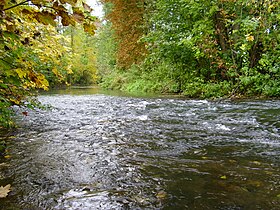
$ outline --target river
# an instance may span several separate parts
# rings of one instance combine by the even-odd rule
[[[213,101],[201,100],[190,100],[169,96],[140,96],[136,97],[102,92],[96,89],[78,89],[69,91],[59,91],[38,96],[38,99],[44,104],[49,104],[51,108],[43,110],[28,110],[28,116],[21,115],[22,109],[17,110],[19,127],[16,132],[6,137],[9,157],[0,162],[0,187],[11,183],[12,189],[7,198],[0,198],[0,209],[26,209],[30,210],[51,209],[79,210],[104,209],[210,209],[280,209],[280,100]]]

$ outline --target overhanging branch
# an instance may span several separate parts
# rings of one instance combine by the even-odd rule
[[[22,2],[7,8],[3,9],[3,11],[6,11],[16,7],[24,4],[30,1],[31,0],[27,0]]]

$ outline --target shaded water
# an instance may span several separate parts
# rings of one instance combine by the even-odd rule
[[[0,164],[0,186],[10,183],[14,189],[7,198],[0,199],[0,209],[133,209],[280,209],[280,171],[279,167],[280,153],[280,101],[237,101],[212,102],[204,100],[188,100],[172,98],[138,97],[129,97],[100,94],[95,90],[78,90],[71,92],[39,96],[39,100],[44,104],[50,104],[53,108],[49,110],[29,111],[28,116],[22,116],[19,120],[21,127],[17,133],[7,141],[11,158]]]

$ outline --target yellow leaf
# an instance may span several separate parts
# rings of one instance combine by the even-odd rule
[[[14,71],[16,71],[18,75],[21,79],[26,76],[26,72],[21,69],[17,69]]]
[[[37,74],[36,85],[36,86],[45,90],[48,90],[49,82],[48,82],[43,74],[39,74],[38,76]]]
[[[92,35],[96,34],[95,33],[96,28],[94,24],[84,23],[83,27],[84,27],[85,32],[87,32]]]
[[[251,163],[255,163],[254,164],[259,166],[260,165],[262,164],[258,161],[254,161]]]
[[[254,41],[254,36],[253,36],[249,34],[247,35],[246,36],[246,40],[249,41]]]
[[[18,105],[21,103],[20,100],[15,99],[13,98],[8,99],[15,104]]]
[[[164,191],[159,191],[156,195],[157,198],[160,199],[165,199],[167,195],[168,194]]]
[[[59,76],[59,72],[58,72],[57,68],[53,68],[52,71],[56,76]]]
[[[11,158],[11,156],[10,155],[6,155],[6,156],[3,157],[7,159]]]
[[[9,184],[4,187],[2,185],[0,188],[0,198],[4,198],[8,196],[8,194],[11,190],[11,185]]]

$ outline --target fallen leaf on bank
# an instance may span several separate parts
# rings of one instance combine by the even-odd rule
[[[2,185],[0,188],[0,198],[4,198],[7,197],[8,194],[11,190],[11,185],[9,184],[4,187]]]
[[[260,165],[262,164],[258,161],[253,161],[252,163],[259,166]]]
[[[7,159],[11,158],[11,156],[10,155],[6,155],[6,156],[3,157]]]
[[[24,114],[22,115],[28,116],[28,112],[25,111],[21,113]]]
[[[224,179],[226,179],[228,178],[224,175],[219,178],[226,180]]]
[[[0,170],[2,167],[6,167],[11,166],[9,164],[5,163],[0,163]]]
[[[156,195],[157,198],[160,199],[165,199],[167,197],[167,193],[164,191],[159,191]]]

